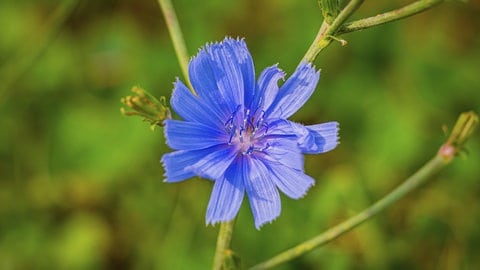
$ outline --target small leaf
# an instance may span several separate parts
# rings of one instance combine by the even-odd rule
[[[328,24],[331,24],[338,15],[340,12],[340,1],[338,0],[318,0],[318,3],[322,12],[324,19]]]

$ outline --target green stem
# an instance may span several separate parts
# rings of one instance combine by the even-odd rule
[[[422,12],[445,1],[446,0],[421,0],[395,10],[384,13],[371,17],[358,20],[348,23],[344,23],[352,14],[362,4],[363,0],[352,0],[347,5],[334,20],[330,26],[325,20],[321,26],[314,41],[307,51],[303,59],[308,62],[313,62],[319,53],[335,40],[333,37],[343,34],[356,31],[361,30],[383,24],[405,18]]]
[[[440,3],[444,2],[444,0],[421,0],[398,9],[367,18],[362,19],[358,20],[345,24],[341,27],[337,33],[339,35],[364,29],[383,24],[405,18],[422,12]]]
[[[311,239],[281,253],[270,259],[251,268],[252,269],[267,269],[293,259],[318,247],[328,243],[366,221],[388,206],[395,202],[406,194],[426,181],[432,175],[446,164],[441,157],[437,155],[403,183],[393,191],[371,206],[358,214],[334,227]]]
[[[347,19],[360,7],[364,0],[351,0],[339,14],[335,19],[330,26],[325,20],[322,24],[315,39],[306,53],[303,59],[308,62],[313,62],[320,51],[327,47],[333,40],[331,37],[336,35],[336,33]]]
[[[401,185],[371,206],[358,214],[311,239],[281,253],[266,261],[256,265],[250,269],[267,269],[293,259],[312,250],[330,242],[368,220],[424,183],[442,168],[449,164],[463,147],[463,145],[472,134],[478,124],[478,115],[473,112],[468,112],[460,115],[449,139],[440,148],[436,155],[414,174],[404,181]]]
[[[174,9],[172,4],[170,0],[157,0],[160,6],[165,19],[166,24],[171,38],[173,43],[174,49],[180,66],[185,80],[189,88],[193,94],[196,94],[190,82],[188,74],[188,69],[189,57],[181,29]]]
[[[26,46],[21,49],[14,58],[9,61],[0,68],[0,81],[2,81],[0,88],[0,102],[6,100],[6,96],[14,90],[10,89],[28,70],[42,54],[47,49],[49,44],[53,41],[60,31],[65,21],[72,13],[77,4],[78,0],[70,0],[68,1],[64,1],[55,11],[49,20],[43,28],[44,30],[39,32],[39,33],[34,39],[27,42]]]
[[[212,270],[218,270],[223,269],[222,266],[226,260],[230,255],[232,253],[230,249],[230,245],[235,219],[229,222],[222,222],[220,226],[219,234],[218,235],[216,248],[213,265]]]

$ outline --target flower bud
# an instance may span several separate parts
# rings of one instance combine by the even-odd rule
[[[122,114],[128,116],[132,116],[134,115],[143,117],[145,122],[146,121],[151,123],[153,127],[157,125],[163,125],[163,121],[171,118],[171,114],[169,108],[166,106],[165,97],[160,97],[160,100],[153,96],[143,89],[139,87],[134,86],[131,91],[137,95],[132,96],[128,96],[121,99],[121,102],[132,110],[127,110],[122,107],[121,110]]]

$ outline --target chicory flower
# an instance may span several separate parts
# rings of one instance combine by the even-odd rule
[[[265,69],[255,82],[254,64],[244,40],[228,38],[219,43],[207,44],[189,63],[189,77],[196,94],[192,94],[186,86],[177,78],[171,100],[172,109],[184,120],[165,120],[165,135],[167,144],[176,151],[164,155],[161,160],[165,169],[165,182],[178,182],[196,176],[212,180],[214,184],[207,210],[206,219],[207,224],[233,220],[238,212],[246,192],[257,229],[278,217],[281,211],[279,190],[289,197],[295,199],[301,198],[314,183],[314,179],[304,173],[304,154],[315,154],[327,152],[335,148],[338,143],[338,122],[331,122],[307,126],[287,120],[292,115],[306,102],[313,92],[319,79],[319,72],[309,63],[302,63],[280,88],[277,82],[285,77],[284,72],[274,65]]]

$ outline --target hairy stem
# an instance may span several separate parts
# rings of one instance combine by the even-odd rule
[[[444,2],[444,0],[421,0],[405,6],[401,8],[397,9],[370,17],[358,20],[345,24],[338,30],[337,35],[339,35],[360,30],[383,24],[401,19],[420,13],[440,3]]]
[[[188,69],[189,57],[181,29],[174,9],[172,4],[170,0],[157,0],[160,6],[171,38],[175,52],[185,80],[189,88],[193,94],[196,94],[190,82],[188,74]]]
[[[368,220],[418,187],[423,184],[441,169],[450,163],[453,159],[463,148],[463,144],[472,134],[478,124],[478,115],[473,112],[468,112],[460,115],[450,137],[440,148],[436,155],[422,167],[399,186],[384,197],[365,210],[345,221],[331,228],[315,237],[281,253],[266,261],[254,266],[250,269],[267,269],[293,259],[314,249],[324,245],[330,242]]]
[[[222,265],[224,265],[225,261],[231,253],[230,246],[231,239],[234,225],[235,219],[229,222],[222,222],[220,226],[219,234],[218,235],[216,248],[213,265],[212,270],[218,270],[223,269]]]

